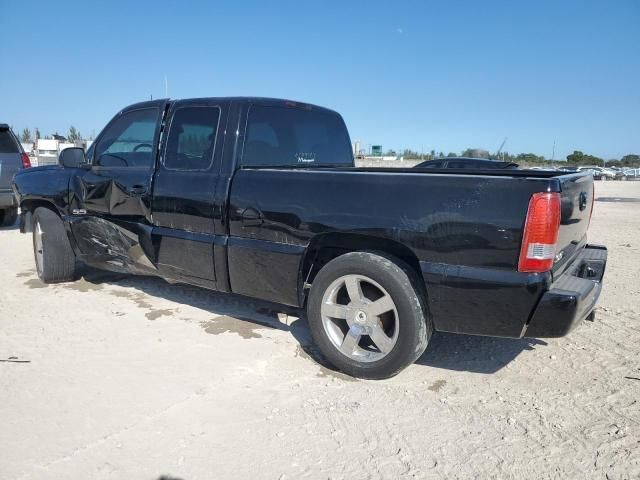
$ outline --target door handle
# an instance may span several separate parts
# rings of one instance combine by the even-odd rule
[[[242,221],[243,226],[260,226],[263,222],[263,217],[262,213],[258,210],[253,208],[248,208],[243,211],[241,215]]]
[[[147,187],[143,185],[135,185],[131,188],[130,192],[135,195],[141,195],[146,193],[147,191]]]

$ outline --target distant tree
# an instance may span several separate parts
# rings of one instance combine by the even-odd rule
[[[80,133],[72,124],[69,129],[69,134],[68,132],[67,138],[69,142],[74,143],[81,140],[82,138]]]
[[[422,156],[417,152],[410,149],[404,149],[402,153],[402,156],[406,159],[418,159]]]
[[[458,155],[457,153],[453,152],[449,152],[447,155],[447,157],[451,158],[452,157],[457,157]]]
[[[22,132],[20,137],[20,141],[23,143],[31,143],[32,141],[32,136],[31,132],[29,128],[24,128]]]
[[[490,153],[486,150],[481,149],[477,148],[467,148],[462,154],[463,157],[484,158],[490,158]]]
[[[36,127],[35,130],[35,139],[36,141],[41,138],[41,134],[39,128]]]
[[[587,166],[589,165],[600,166],[604,166],[605,164],[604,160],[598,157],[592,155],[586,154],[580,151],[575,151],[571,154],[567,155],[567,162],[573,165],[583,165]]]
[[[623,156],[620,161],[621,165],[627,167],[640,167],[640,155],[634,154],[630,154]]]
[[[566,156],[567,162],[571,164],[582,164],[584,156],[583,152],[579,151],[574,151],[573,153]]]
[[[536,162],[540,163],[541,162],[545,162],[546,160],[543,156],[539,156],[535,154],[531,153],[521,153],[516,156],[515,159],[517,161],[533,163]]]

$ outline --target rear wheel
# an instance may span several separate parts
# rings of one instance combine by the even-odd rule
[[[9,226],[13,226],[17,220],[18,212],[17,208],[7,208],[9,209],[0,210],[0,226],[4,227]]]
[[[39,278],[46,283],[56,283],[76,280],[77,275],[76,260],[61,219],[49,209],[41,207],[36,209],[33,218],[33,244],[36,267]]]
[[[373,379],[387,378],[395,375],[418,358],[424,351],[428,343],[432,330],[417,280],[408,266],[398,259],[372,252],[353,252],[341,256],[326,264],[313,281],[308,304],[308,317],[313,339],[327,359],[339,369],[352,376]]]

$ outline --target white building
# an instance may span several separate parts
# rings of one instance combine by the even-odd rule
[[[37,139],[36,144],[37,166],[57,164],[58,162],[59,146],[58,148],[59,141],[52,139]]]
[[[32,152],[34,147],[34,143],[28,142],[21,142],[21,145],[24,151],[27,155],[31,155]]]

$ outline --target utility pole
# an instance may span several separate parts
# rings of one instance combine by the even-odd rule
[[[498,150],[496,155],[500,160],[500,156],[503,148],[508,138],[509,137],[505,137]],[[504,161],[504,153],[502,156],[502,161]]]
[[[168,80],[166,74],[164,77],[164,90],[165,98],[168,98]]]

